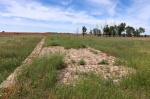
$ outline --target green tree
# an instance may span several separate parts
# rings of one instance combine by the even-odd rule
[[[127,26],[126,28],[126,23],[120,23],[117,27],[117,25],[112,26],[104,25],[106,26],[102,27],[102,31],[104,35],[106,35],[110,37],[111,35],[116,36],[116,35],[121,36],[126,36],[127,35],[129,37],[133,36],[132,35],[136,37],[140,36],[140,34],[145,32],[145,29],[141,27],[138,29],[133,29],[135,28],[131,26]],[[96,35],[97,32],[93,33]],[[95,30],[96,32],[96,29]]]
[[[87,29],[84,25],[82,28],[82,31],[83,37],[86,33]]]
[[[115,32],[114,36],[118,35],[118,26],[116,25],[114,25],[114,32]]]
[[[139,37],[140,35],[140,34],[145,32],[145,29],[141,27],[138,29],[136,29],[134,33],[133,33],[135,37]]]
[[[129,38],[130,37],[134,34],[135,30],[133,27],[129,26],[127,26],[126,29],[126,34]]]
[[[144,33],[145,31],[145,29],[141,27],[138,29],[140,33]]]
[[[94,28],[93,31],[94,35],[101,36],[101,32],[100,29],[96,28]]]
[[[138,29],[136,29],[133,34],[135,38],[136,37],[139,37],[140,35],[140,33]]]
[[[106,25],[103,30],[105,35],[109,35],[109,29],[108,25]]]
[[[126,23],[120,23],[122,24],[118,25],[118,35],[121,36],[122,32],[126,30],[125,29]]]
[[[115,36],[116,34],[115,26],[110,26],[109,29],[109,33],[108,33],[110,37],[111,35]]]

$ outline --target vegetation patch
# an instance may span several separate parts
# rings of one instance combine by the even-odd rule
[[[8,98],[35,98],[46,99],[44,98],[57,99],[73,99],[71,98],[78,99],[97,99],[101,98],[106,99],[139,99],[137,98],[145,99],[149,99],[150,95],[150,66],[149,68],[150,60],[150,54],[148,50],[150,49],[150,40],[143,41],[141,40],[136,40],[136,38],[122,38],[114,37],[116,38],[109,37],[111,38],[105,37],[89,37],[83,36],[85,37],[65,36],[67,37],[61,36],[52,36],[47,38],[44,46],[50,46],[51,37],[54,41],[59,38],[60,45],[65,47],[69,49],[73,48],[77,49],[82,48],[82,44],[84,44],[91,47],[106,53],[108,54],[100,54],[104,57],[108,57],[108,61],[113,57],[109,57],[106,55],[112,55],[126,62],[114,62],[119,65],[123,65],[127,67],[131,67],[136,69],[136,73],[130,74],[126,76],[122,77],[120,83],[116,84],[110,75],[113,74],[113,76],[117,75],[121,73],[126,73],[122,70],[126,70],[127,68],[120,66],[111,66],[111,67],[103,65],[97,65],[98,61],[94,66],[90,64],[91,62],[86,60],[86,66],[82,66],[67,68],[72,70],[84,73],[84,79],[79,79],[78,83],[71,85],[57,85],[57,72],[58,72],[57,64],[62,64],[62,61],[58,61],[63,58],[59,58],[55,56],[42,58],[35,60],[30,66],[26,66],[22,73],[18,78],[18,82],[15,88],[11,92],[8,96]],[[92,68],[94,72],[97,70],[105,70],[101,73],[105,74],[104,77],[108,77],[108,79],[103,79],[102,75],[95,75],[94,73],[90,73],[86,72],[90,67],[87,68],[87,66],[93,66]],[[82,53],[81,55],[77,53],[81,57],[85,57],[82,51],[86,50],[80,49],[79,52]],[[63,72],[67,72],[66,76],[73,76],[66,71],[68,70],[62,69],[58,71],[64,70]],[[91,61],[91,53],[87,58]],[[120,75],[115,78],[116,82],[119,79]],[[74,59],[70,54],[70,59]],[[72,55],[76,54],[71,52],[73,49],[69,52],[73,54]],[[93,60],[97,58],[98,57],[94,57]],[[72,41],[70,45],[70,41]],[[57,55],[60,57],[62,56]],[[82,58],[80,59],[86,59]]]
[[[114,65],[118,66],[123,65],[125,65],[127,63],[123,60],[118,59],[118,60],[115,61]]]
[[[49,57],[41,57],[36,59],[30,64],[26,66],[22,69],[22,73],[18,76],[18,80],[16,84],[16,88],[11,91],[11,95],[10,93],[7,97],[2,97],[5,98],[9,98],[13,97],[18,98],[24,98],[28,99],[38,98],[43,99],[47,97],[52,98],[53,94],[51,92],[52,90],[53,92],[57,81],[57,70],[64,68],[64,62],[63,58],[64,56],[59,55],[61,54],[56,54]]]
[[[108,61],[103,59],[102,61],[97,64],[99,65],[109,65]]]
[[[0,39],[0,83],[4,80],[14,71],[16,67],[20,66],[22,62],[33,50],[40,41],[42,38],[43,37],[38,37],[33,36],[29,37],[4,37]]]
[[[78,64],[81,65],[85,65],[87,63],[83,60],[80,60]]]
[[[57,35],[53,36],[50,36],[46,38],[45,42],[44,47],[49,46],[62,46],[66,48],[64,49],[76,48],[74,49],[85,48],[87,47],[85,43],[81,41],[83,40],[79,38],[81,37],[67,36],[62,36],[64,37]]]

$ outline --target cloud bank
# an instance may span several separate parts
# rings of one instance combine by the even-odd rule
[[[1,31],[5,30],[6,31],[35,31],[33,32],[39,31],[44,32],[48,31],[65,32],[75,32],[76,28],[80,28],[84,25],[88,27],[88,29],[95,27],[96,27],[96,24],[100,24],[107,21],[108,24],[113,24],[114,22],[117,24],[121,22],[126,22],[128,26],[129,25],[133,26],[136,28],[140,27],[144,27],[146,29],[146,33],[149,34],[150,30],[149,28],[150,22],[150,13],[148,13],[148,11],[150,7],[149,2],[150,4],[150,1],[144,0],[140,1],[130,0],[125,1],[127,2],[122,2],[122,0],[84,0],[80,1],[74,0],[62,0],[58,1],[52,0],[43,0],[43,2],[40,0],[10,0],[12,1],[1,0],[0,5],[0,25],[1,23],[0,29]]]

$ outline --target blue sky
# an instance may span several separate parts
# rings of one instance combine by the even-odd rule
[[[101,29],[102,26],[106,23],[110,25],[118,24],[122,22],[124,22],[128,25],[132,26],[136,28],[142,27],[146,29],[146,34],[150,34],[150,11],[149,13],[150,7],[150,1],[148,0],[0,0],[0,31],[16,31],[43,32],[47,32],[51,31],[58,32],[76,32],[77,28],[81,31],[82,26],[86,26],[88,30],[88,31],[93,28],[97,26]]]

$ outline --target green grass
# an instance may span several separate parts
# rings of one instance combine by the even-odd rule
[[[122,78],[122,81],[118,84],[113,83],[112,79],[106,80],[102,79],[102,78],[91,73],[81,76],[78,83],[75,86],[71,85],[57,85],[57,79],[56,79],[58,67],[64,66],[63,60],[63,56],[59,55],[55,55],[50,57],[45,57],[35,60],[30,66],[26,66],[26,67],[22,72],[18,79],[17,87],[13,90],[9,96],[9,98],[13,98],[13,97],[17,98],[34,99],[38,98],[43,99],[47,98],[52,99],[108,99],[150,99],[150,49],[150,41],[135,40],[122,38],[102,37],[81,37],[69,36],[71,37],[63,36],[50,36],[52,37],[47,37],[44,46],[63,46],[68,49],[69,48],[85,48],[85,46],[89,46],[111,55],[116,56],[116,57],[121,59],[116,62],[116,64],[120,65],[122,64],[127,67],[131,67],[136,69],[136,73],[128,76],[124,78]]]
[[[123,90],[125,90],[118,87],[120,87],[119,85],[115,85],[111,79],[109,80],[104,80],[100,78],[102,77],[99,77],[93,74],[87,74],[84,78],[83,77],[76,86],[60,86],[56,87],[56,90],[55,88],[57,94],[56,95],[57,98],[55,99],[123,99],[124,98],[128,99],[132,98],[133,99],[133,97],[129,95],[125,95]]]
[[[21,65],[22,61],[32,52],[35,47],[40,41],[43,38],[41,37],[1,37],[0,40],[0,83],[8,77],[14,70],[14,69],[20,65]]]
[[[64,37],[66,36],[63,37],[55,35],[56,36],[49,36],[45,41],[44,46],[63,46],[67,49],[74,48],[78,49],[79,48],[86,48],[86,46],[84,42],[82,42],[82,39],[77,39],[76,37],[70,36]]]
[[[46,99],[46,97],[52,98],[53,96],[53,91],[55,87],[57,80],[56,78],[57,74],[57,70],[64,68],[65,68],[64,58],[63,58],[64,56],[59,54],[55,54],[50,57],[45,57],[37,58],[30,64],[24,67],[21,74],[18,76],[18,80],[15,88],[12,92],[10,96],[6,97],[7,98],[16,97],[14,98],[27,99]]]
[[[45,42],[45,45],[50,46],[48,41],[52,38],[59,38],[61,39],[56,39],[63,43],[60,45],[69,48],[82,48],[81,44],[84,44],[85,46],[89,46],[106,53],[110,55],[112,55],[125,61],[121,62],[121,61],[116,62],[116,64],[123,64],[124,66],[131,67],[136,69],[136,74],[134,75],[129,76],[123,79],[120,86],[123,87],[127,88],[127,91],[122,91],[125,92],[128,96],[128,92],[134,98],[141,98],[139,97],[146,98],[150,98],[150,95],[147,93],[150,93],[150,49],[150,40],[135,40],[123,38],[105,37],[70,37],[56,36],[52,36],[54,37],[49,37],[47,38],[47,42]],[[75,45],[79,47],[74,47],[71,41],[72,39],[74,44]],[[137,95],[133,94],[136,93]]]
[[[77,63],[80,65],[86,65],[86,62],[83,60],[81,60]]]
[[[103,59],[102,61],[97,64],[99,65],[109,65],[108,61]]]

